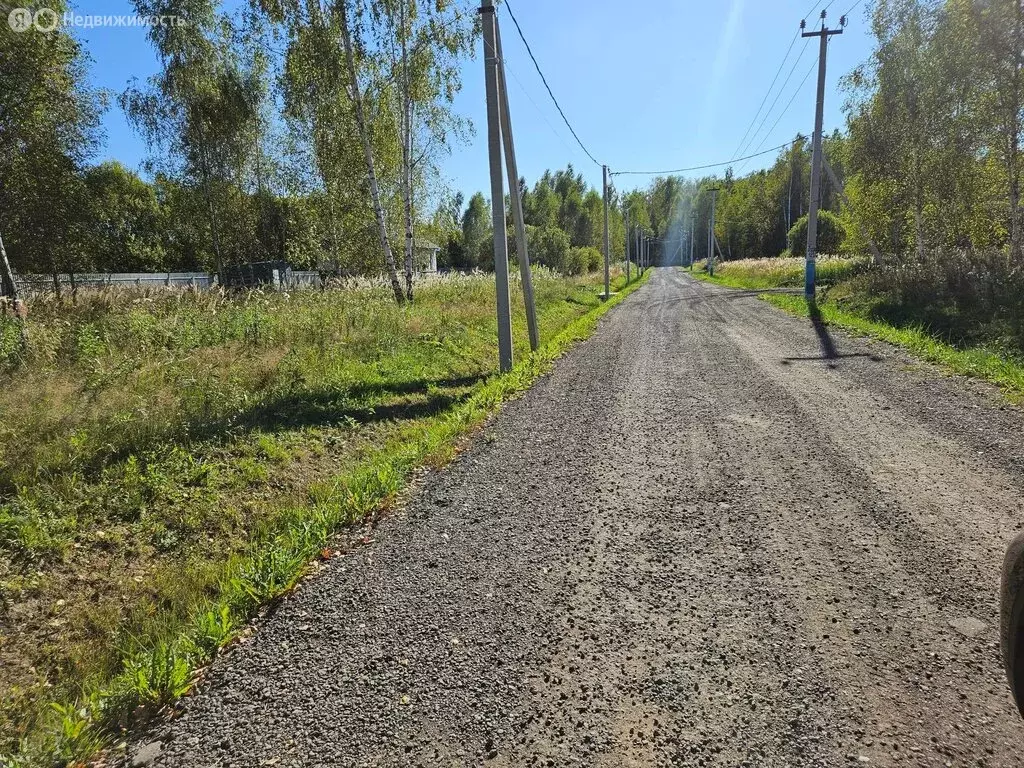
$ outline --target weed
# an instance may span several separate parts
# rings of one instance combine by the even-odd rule
[[[10,422],[0,426],[0,553],[20,575],[4,578],[3,598],[28,616],[67,596],[66,623],[59,644],[37,648],[30,634],[9,633],[0,612],[0,629],[49,683],[0,713],[0,752],[41,763],[76,751],[43,695],[87,714],[77,741],[99,743],[140,706],[162,707],[189,688],[194,672],[265,603],[291,589],[341,526],[377,511],[400,491],[413,468],[449,459],[455,439],[532,382],[569,345],[591,333],[598,316],[629,293],[625,290],[606,305],[597,300],[594,279],[569,280],[539,272],[534,282],[544,349],[530,355],[521,306],[515,309],[517,367],[495,378],[493,277],[442,280],[421,289],[416,304],[401,309],[379,288],[292,296],[254,294],[236,299],[199,295],[125,304],[119,297],[90,298],[62,313],[34,310],[34,346],[0,397]],[[1,690],[27,689],[13,667],[0,671]],[[35,576],[44,557],[47,577]]]

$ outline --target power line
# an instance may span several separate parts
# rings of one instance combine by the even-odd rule
[[[544,112],[530,94],[522,82],[517,76],[512,68],[508,66],[507,62],[503,57],[502,64],[506,73],[511,76],[541,118],[556,137],[570,153],[574,152],[562,135],[555,128],[548,119]],[[485,40],[485,45],[488,51],[490,49]]]
[[[814,69],[817,63],[817,58],[807,71],[778,117],[771,127],[765,134],[757,148],[759,149],[773,132],[781,120],[787,113],[792,104],[806,82],[809,76]]]
[[[820,5],[821,0],[817,0],[811,8],[802,18],[805,20],[813,14],[819,3]]]
[[[779,76],[799,35],[799,31],[794,35],[778,68],[771,83],[744,134],[733,153],[735,155],[739,154],[749,134],[751,129],[759,116],[763,107],[772,91]]]
[[[706,169],[730,165],[735,162],[746,160],[784,148],[803,138],[801,135],[795,139],[785,143],[742,158],[736,158],[726,161],[691,167],[653,171],[620,171],[612,172],[611,175],[666,175]]]
[[[581,148],[584,152],[595,165],[603,166],[586,147],[582,142],[576,133],[554,95],[525,37],[508,1],[509,0],[505,0],[502,6],[506,9],[516,28],[519,36],[523,43],[548,93],[566,125]]]
[[[864,0],[858,0],[842,15],[848,19],[851,12],[859,6]]]
[[[771,105],[765,113],[760,123],[748,142],[741,151],[746,152],[754,143],[760,134],[761,130],[777,104],[779,99],[792,77],[795,70],[807,49],[807,40],[804,45],[793,64],[786,78],[780,87]]]

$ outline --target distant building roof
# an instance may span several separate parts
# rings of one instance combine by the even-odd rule
[[[422,248],[428,250],[441,250],[441,246],[429,240],[424,239],[420,238],[416,238],[414,242],[416,248]]]

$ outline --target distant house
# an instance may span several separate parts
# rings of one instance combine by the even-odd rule
[[[437,272],[438,255],[442,247],[426,239],[416,239],[414,243],[414,263],[416,271],[424,274]]]

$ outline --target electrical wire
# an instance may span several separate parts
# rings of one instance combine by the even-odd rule
[[[817,60],[815,60],[805,74],[801,81],[796,88],[783,110],[779,115],[775,122],[767,132],[757,148],[759,150],[764,143],[773,132],[781,120],[787,113],[809,77],[817,65]],[[741,170],[745,165],[743,166],[736,170]]]
[[[864,0],[858,0],[842,15],[848,19],[851,12],[857,8]]]
[[[771,94],[780,74],[799,35],[799,30],[793,37],[767,91],[766,92],[754,116],[733,153],[734,155],[739,155],[752,127],[760,115],[762,109],[768,98]]]
[[[532,97],[521,81],[516,75],[513,69],[508,66],[507,62],[503,58],[502,63],[505,73],[511,76],[517,85],[554,135],[570,153],[576,152],[573,148],[569,146],[563,135],[556,130],[537,103]]]
[[[821,0],[817,0],[811,8],[802,18],[805,22],[807,18],[810,17],[817,7],[820,4]]]
[[[754,133],[746,145],[742,148],[741,152],[746,153],[757,139],[761,132],[761,130],[771,115],[783,92],[788,84],[808,47],[808,42],[806,39],[805,42],[779,90]]]
[[[804,137],[798,136],[797,138],[782,144],[745,157],[728,160],[720,162],[697,166],[682,168],[652,171],[614,171],[609,174],[613,176],[620,175],[666,175],[706,169],[730,165],[735,162],[749,159],[788,147]]]
[[[509,3],[505,0],[502,6],[507,11],[515,26],[518,34],[524,45],[549,95],[566,125],[581,148],[593,163],[598,166],[603,166],[586,147],[580,139],[570,123],[554,95],[526,39]]]

